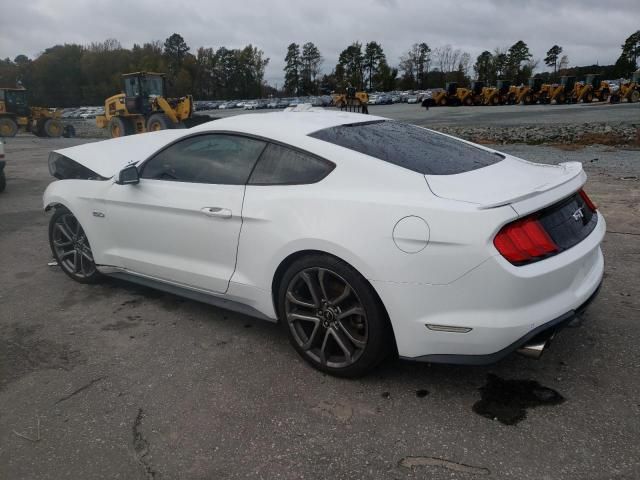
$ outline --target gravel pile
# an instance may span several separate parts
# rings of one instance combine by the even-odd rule
[[[495,126],[466,127],[434,126],[429,128],[476,142],[498,144],[513,144],[517,143],[534,144],[584,144],[625,145],[640,143],[639,128],[630,124],[587,123],[581,124],[526,125],[509,127]]]

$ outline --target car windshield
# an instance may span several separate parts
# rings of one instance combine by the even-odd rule
[[[494,164],[502,160],[502,156],[465,143],[456,139],[412,125],[399,122],[383,120],[342,125],[313,132],[311,137],[344,147],[408,169],[422,174],[435,175],[446,175],[462,173]]]

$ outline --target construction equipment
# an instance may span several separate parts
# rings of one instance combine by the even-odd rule
[[[556,104],[565,104],[570,99],[576,83],[576,76],[562,76],[559,84],[551,84],[543,85],[543,89],[546,93],[545,102],[551,104],[554,100]]]
[[[579,82],[575,84],[570,101],[574,103],[578,103],[582,101],[585,103],[591,103],[594,98],[601,102],[609,100],[610,88],[608,83],[600,80],[601,74],[588,74],[585,78],[584,82]]]
[[[105,114],[96,117],[96,123],[99,128],[108,128],[112,138],[158,130],[188,127],[211,120],[208,116],[194,116],[194,103],[191,95],[173,99],[166,98],[166,77],[164,73],[136,72],[122,75],[123,87],[122,92],[105,100]]]
[[[542,78],[536,77],[529,78],[529,80],[527,85],[516,87],[515,92],[515,97],[512,101],[516,104],[534,105],[544,97],[545,93],[542,89],[543,82]]]
[[[458,94],[458,82],[447,82],[445,88],[445,89],[438,92],[433,95],[431,99],[425,99],[429,106],[457,106],[461,104],[461,101],[457,94]],[[424,101],[422,106],[427,106]]]
[[[27,90],[23,88],[0,88],[0,137],[12,137],[16,135],[21,128],[38,136],[45,137],[60,137],[63,133],[63,128],[60,118],[62,113],[41,107],[30,107],[28,101]]]
[[[610,95],[610,103],[617,103],[626,99],[630,103],[634,103],[640,101],[640,69],[639,71],[634,72],[630,80],[623,82],[621,81],[618,91]]]
[[[473,81],[471,84],[471,88],[457,88],[456,94],[461,104],[466,106],[479,105],[483,104],[483,91],[486,87],[484,81]]]
[[[511,85],[511,80],[498,80],[496,86],[497,87],[484,87],[482,90],[482,104],[495,106],[500,105],[507,103],[509,93]]]
[[[368,115],[368,105],[369,97],[366,91],[358,91],[353,87],[347,87],[345,93],[332,94],[333,105],[342,110],[353,112],[360,112]]]

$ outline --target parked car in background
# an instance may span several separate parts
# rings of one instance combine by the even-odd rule
[[[418,103],[418,97],[415,95],[411,95],[407,97],[407,103],[410,104],[414,104]]]
[[[248,102],[244,102],[243,107],[244,110],[253,110],[257,109],[258,105],[258,102],[254,101],[246,101]]]
[[[378,102],[378,95],[374,94],[370,94],[368,98],[368,102],[366,102],[370,105],[376,105]]]

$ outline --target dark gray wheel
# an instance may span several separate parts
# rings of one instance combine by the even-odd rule
[[[44,136],[52,138],[59,138],[63,133],[63,126],[61,122],[57,119],[53,118],[49,118],[44,121],[42,129]]]
[[[113,116],[109,122],[109,130],[111,138],[116,138],[134,134],[133,123],[127,118],[117,116]]]
[[[18,130],[18,125],[14,119],[10,117],[0,117],[0,137],[13,137],[17,134]]]
[[[81,283],[94,283],[101,279],[101,274],[97,271],[90,245],[85,233],[77,219],[67,208],[59,207],[52,215],[49,226],[49,242],[54,257],[64,272],[73,279]]]
[[[356,377],[365,374],[383,360],[389,350],[393,337],[383,308],[368,282],[355,270],[343,262],[331,256],[318,254],[298,259],[286,271],[280,283],[279,294],[279,311],[292,345],[305,360],[317,369],[337,376]]]
[[[173,122],[163,113],[153,113],[148,119],[146,124],[146,128],[148,132],[155,131],[164,130],[174,128]]]

